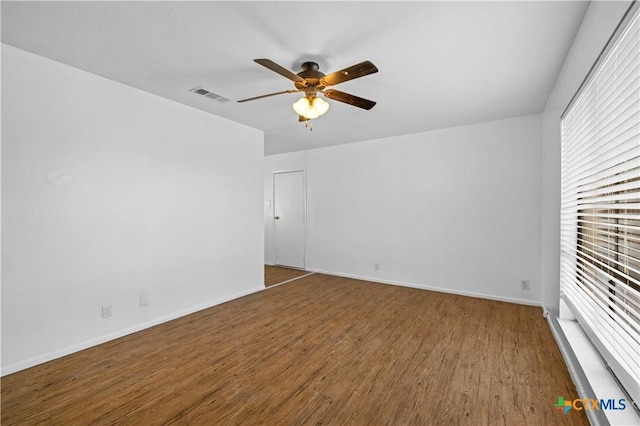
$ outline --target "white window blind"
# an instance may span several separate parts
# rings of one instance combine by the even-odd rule
[[[636,405],[640,400],[640,32],[639,9],[636,4],[629,11],[562,118],[562,199],[561,222],[561,267],[560,274],[561,296],[572,310],[582,327]]]

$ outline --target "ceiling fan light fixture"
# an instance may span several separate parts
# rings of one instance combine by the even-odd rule
[[[295,112],[299,115],[304,117],[308,119],[314,119],[319,117],[327,112],[329,108],[329,103],[320,98],[316,97],[311,98],[303,97],[293,104],[293,108]]]

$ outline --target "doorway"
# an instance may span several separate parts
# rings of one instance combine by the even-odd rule
[[[274,172],[274,239],[274,265],[283,266],[305,270],[306,215],[305,202],[305,180],[304,171]]]

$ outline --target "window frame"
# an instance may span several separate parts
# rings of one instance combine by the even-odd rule
[[[640,225],[640,215],[635,208],[625,209],[624,202],[615,208],[597,206],[582,209],[578,206],[570,213],[575,215],[575,230],[567,237],[563,235],[565,216],[565,118],[582,99],[583,95],[604,68],[612,50],[615,49],[631,24],[640,19],[640,2],[633,1],[565,109],[561,115],[563,156],[562,165],[562,189],[560,277],[561,299],[567,304],[591,342],[596,348],[631,401],[637,411],[640,400],[640,384],[629,374],[610,350],[608,344],[602,341],[596,332],[589,326],[595,321],[587,321],[588,312],[584,312],[584,306],[580,300],[571,298],[570,294],[576,291],[589,292],[593,301],[598,301],[603,310],[608,308],[610,321],[622,328],[622,322],[618,321],[618,316],[630,313],[621,303],[631,297],[633,304],[640,310],[640,299],[634,292],[640,292],[640,275],[634,272],[631,281],[626,278],[635,270],[638,259],[631,255],[629,250],[622,252],[627,241],[621,244],[619,240],[627,233],[618,231],[624,228],[628,225],[618,222],[620,216],[625,214],[621,210],[629,210],[632,231]],[[631,187],[628,193],[635,198],[639,177],[628,180],[616,181],[615,186]],[[599,186],[597,197],[610,196],[615,198],[624,197],[625,190],[616,189],[609,193],[605,192],[607,185]],[[575,192],[575,200],[586,202],[590,195],[585,193],[581,199],[578,184],[570,189]],[[625,271],[625,262],[620,262],[620,255],[630,259],[635,268],[631,271]],[[639,247],[629,249],[640,255]],[[568,275],[575,282],[566,284]],[[565,255],[565,251],[574,251],[573,255]],[[612,235],[615,240],[613,244],[608,240]],[[613,217],[614,223],[606,222]],[[634,309],[632,317],[638,315]],[[634,234],[633,240],[640,238]],[[634,289],[630,294],[628,288]],[[571,291],[566,290],[573,285]],[[581,123],[586,126],[590,123]]]

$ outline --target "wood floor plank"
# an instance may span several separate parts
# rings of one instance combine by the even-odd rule
[[[277,266],[265,265],[265,287],[271,286],[296,278],[300,277],[309,273],[308,271],[302,270],[289,268]]]
[[[439,425],[588,425],[585,413],[573,410],[566,415],[552,407],[559,395],[571,400],[578,396],[549,329],[538,308],[316,274],[254,294],[1,378],[2,425],[47,424],[205,424],[238,425],[266,424]]]

